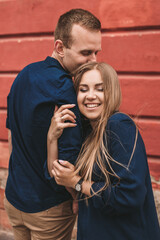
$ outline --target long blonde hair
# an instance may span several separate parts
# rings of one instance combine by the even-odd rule
[[[109,155],[106,144],[107,142],[107,138],[105,129],[109,118],[114,112],[118,111],[120,106],[121,100],[121,91],[119,82],[117,74],[115,70],[109,65],[103,62],[99,63],[95,62],[91,62],[81,66],[76,72],[74,81],[76,91],[78,94],[79,87],[83,74],[88,71],[95,69],[99,71],[101,75],[104,85],[104,97],[105,99],[104,104],[104,108],[101,115],[97,121],[96,120],[96,125],[87,138],[83,144],[82,148],[76,163],[76,169],[77,173],[79,172],[82,178],[91,182],[94,166],[96,164],[102,172],[105,178],[105,185],[103,189],[107,188],[110,183],[110,174],[115,176],[119,178],[114,171],[111,166],[110,162],[115,160]],[[110,170],[108,171],[106,168],[106,162],[108,165]]]

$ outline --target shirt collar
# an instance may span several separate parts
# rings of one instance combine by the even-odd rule
[[[62,67],[60,63],[58,62],[59,61],[54,58],[49,56],[47,56],[44,62],[48,64],[50,66],[55,66],[60,65],[58,66]]]

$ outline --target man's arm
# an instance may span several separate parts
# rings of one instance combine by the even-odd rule
[[[52,170],[53,166],[53,160],[54,162],[57,158],[58,160],[58,140],[61,135],[62,135],[64,128],[72,127],[76,127],[75,120],[76,117],[73,112],[68,109],[71,109],[76,105],[72,104],[66,104],[68,105],[63,105],[58,109],[57,105],[54,112],[54,116],[52,118],[50,127],[48,132],[47,139],[47,161],[48,171],[51,177],[53,177]],[[71,122],[65,122],[66,120]],[[63,111],[63,115],[62,113]]]

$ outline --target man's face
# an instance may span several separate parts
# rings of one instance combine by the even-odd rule
[[[74,24],[71,33],[73,42],[72,43],[71,47],[69,48],[64,47],[64,51],[63,64],[64,68],[67,70],[71,73],[75,70],[81,65],[88,62],[96,61],[96,58],[97,54],[101,49],[101,32],[99,31],[90,31],[80,26],[81,25]]]

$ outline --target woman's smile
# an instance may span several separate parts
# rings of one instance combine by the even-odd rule
[[[89,103],[85,104],[87,103],[83,104],[88,108],[92,110],[95,109],[101,105],[97,103],[92,104],[94,103]]]

